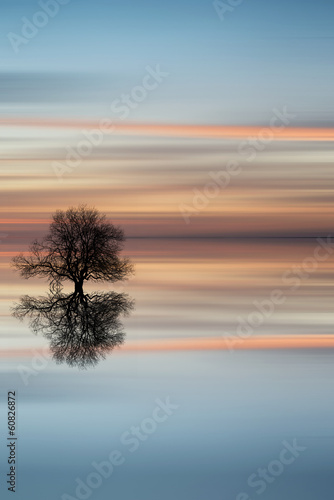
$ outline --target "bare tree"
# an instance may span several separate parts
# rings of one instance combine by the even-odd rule
[[[27,279],[35,276],[47,278],[50,284],[50,289],[58,293],[61,289],[63,281],[70,280],[74,282],[76,293],[83,295],[83,285],[85,281],[103,281],[114,282],[126,279],[129,274],[133,272],[133,268],[129,260],[118,255],[122,248],[125,237],[122,229],[107,221],[106,216],[101,214],[95,209],[83,205],[76,208],[71,208],[66,211],[59,210],[54,214],[49,233],[40,241],[34,241],[30,249],[31,255],[27,257],[21,254],[13,259],[12,263],[15,269],[19,271],[22,277]]]
[[[81,368],[87,368],[95,365],[116,347],[123,344],[125,336],[120,318],[121,314],[127,317],[135,304],[126,294],[113,292],[105,293],[79,294],[75,292],[71,294],[51,293],[44,297],[36,297],[24,296],[13,309],[13,315],[20,320],[29,317],[31,329],[35,332],[43,334],[50,342],[51,351],[56,362],[65,362],[71,366],[77,366]]]

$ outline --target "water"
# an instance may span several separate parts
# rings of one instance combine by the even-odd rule
[[[125,346],[135,342],[169,338],[177,341],[172,350],[116,350],[94,369],[83,370],[55,364],[45,352],[37,362],[36,356],[47,342],[33,335],[26,323],[22,324],[10,316],[10,305],[21,293],[42,294],[46,287],[41,280],[20,281],[8,268],[9,256],[3,255],[3,278],[1,290],[2,352],[1,402],[2,436],[1,459],[7,473],[6,424],[6,391],[15,390],[18,409],[17,480],[16,499],[54,500],[74,498],[155,500],[252,499],[260,497],[267,500],[330,498],[332,490],[332,472],[334,425],[334,404],[331,396],[334,373],[333,351],[326,349],[249,350],[246,340],[242,350],[179,350],[177,342],[180,338],[208,338],[234,334],[241,316],[245,317],[254,310],[253,300],[265,300],[274,288],[281,288],[286,298],[252,335],[264,337],[282,335],[288,337],[332,333],[333,313],[330,285],[333,272],[332,257],[324,261],[292,292],[291,285],[282,281],[282,274],[312,255],[317,244],[316,240],[179,240],[129,239],[126,250],[136,264],[136,275],[124,289],[136,299],[136,311],[124,321],[127,337]],[[107,477],[102,477],[93,464],[109,461],[111,453],[118,465],[102,469]],[[277,463],[287,443],[297,446],[296,456],[287,451],[284,455],[291,464]],[[259,468],[269,470],[266,479],[259,477]],[[3,498],[11,498],[11,492],[5,492]],[[8,348],[19,350],[9,355]]]

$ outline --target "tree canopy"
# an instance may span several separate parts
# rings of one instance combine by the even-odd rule
[[[82,205],[77,208],[70,208],[66,211],[58,210],[54,215],[48,234],[41,241],[35,240],[30,247],[30,257],[22,254],[13,258],[13,265],[24,278],[39,277],[48,279],[51,290],[61,290],[63,282],[67,280],[74,281],[76,293],[83,293],[83,282],[88,281],[103,281],[114,282],[126,279],[129,274],[133,272],[133,267],[128,258],[121,258],[118,254],[122,250],[125,239],[123,230],[107,221],[106,216],[95,209]]]

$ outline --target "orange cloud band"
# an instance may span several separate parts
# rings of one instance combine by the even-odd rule
[[[110,124],[103,127],[104,133],[116,133],[165,136],[184,137],[219,138],[240,139],[246,139],[250,137],[259,136],[265,132],[264,140],[270,138],[265,131],[273,130],[271,140],[289,140],[312,141],[330,141],[334,140],[334,128],[328,128],[285,127],[272,129],[270,127],[248,126],[190,125],[156,124],[124,123],[112,123],[110,119]],[[72,129],[78,129],[87,128],[91,130],[101,128],[102,121],[86,120],[75,120],[29,119],[11,119],[9,118],[0,120],[0,126],[42,127]]]
[[[139,341],[130,341],[125,344],[120,349],[113,351],[118,353],[127,352],[177,351],[197,351],[220,350],[262,350],[315,349],[327,349],[334,348],[334,335],[309,335],[305,336],[280,336],[254,337],[246,339],[239,339],[238,337],[227,339],[223,337],[211,338],[192,338],[170,339]],[[0,357],[4,358],[27,357],[33,357],[38,349],[2,349],[0,352]]]

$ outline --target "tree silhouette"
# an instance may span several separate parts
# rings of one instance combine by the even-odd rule
[[[25,296],[21,298],[20,303],[16,304],[13,310],[13,316],[21,320],[27,317],[30,319],[30,326],[35,333],[42,333],[50,342],[50,348],[56,363],[65,362],[71,366],[76,366],[83,368],[96,365],[99,360],[105,357],[106,352],[111,352],[113,348],[122,344],[125,336],[119,318],[120,314],[127,316],[133,307],[133,301],[125,294],[116,292],[84,294],[75,292],[71,294],[51,293],[44,297],[35,297]]]
[[[19,271],[22,277],[27,279],[31,277],[44,277],[48,279],[50,285],[50,289],[57,293],[61,291],[63,281],[70,280],[74,282],[76,293],[83,295],[83,285],[85,281],[103,281],[114,282],[125,279],[133,270],[132,265],[127,258],[121,258],[117,256],[123,247],[124,237],[123,230],[106,221],[106,216],[101,214],[95,209],[82,205],[77,208],[71,208],[66,211],[57,211],[53,216],[53,221],[50,226],[49,233],[40,241],[34,241],[30,249],[32,255],[27,257],[21,254],[13,258],[12,263],[15,269]]]

